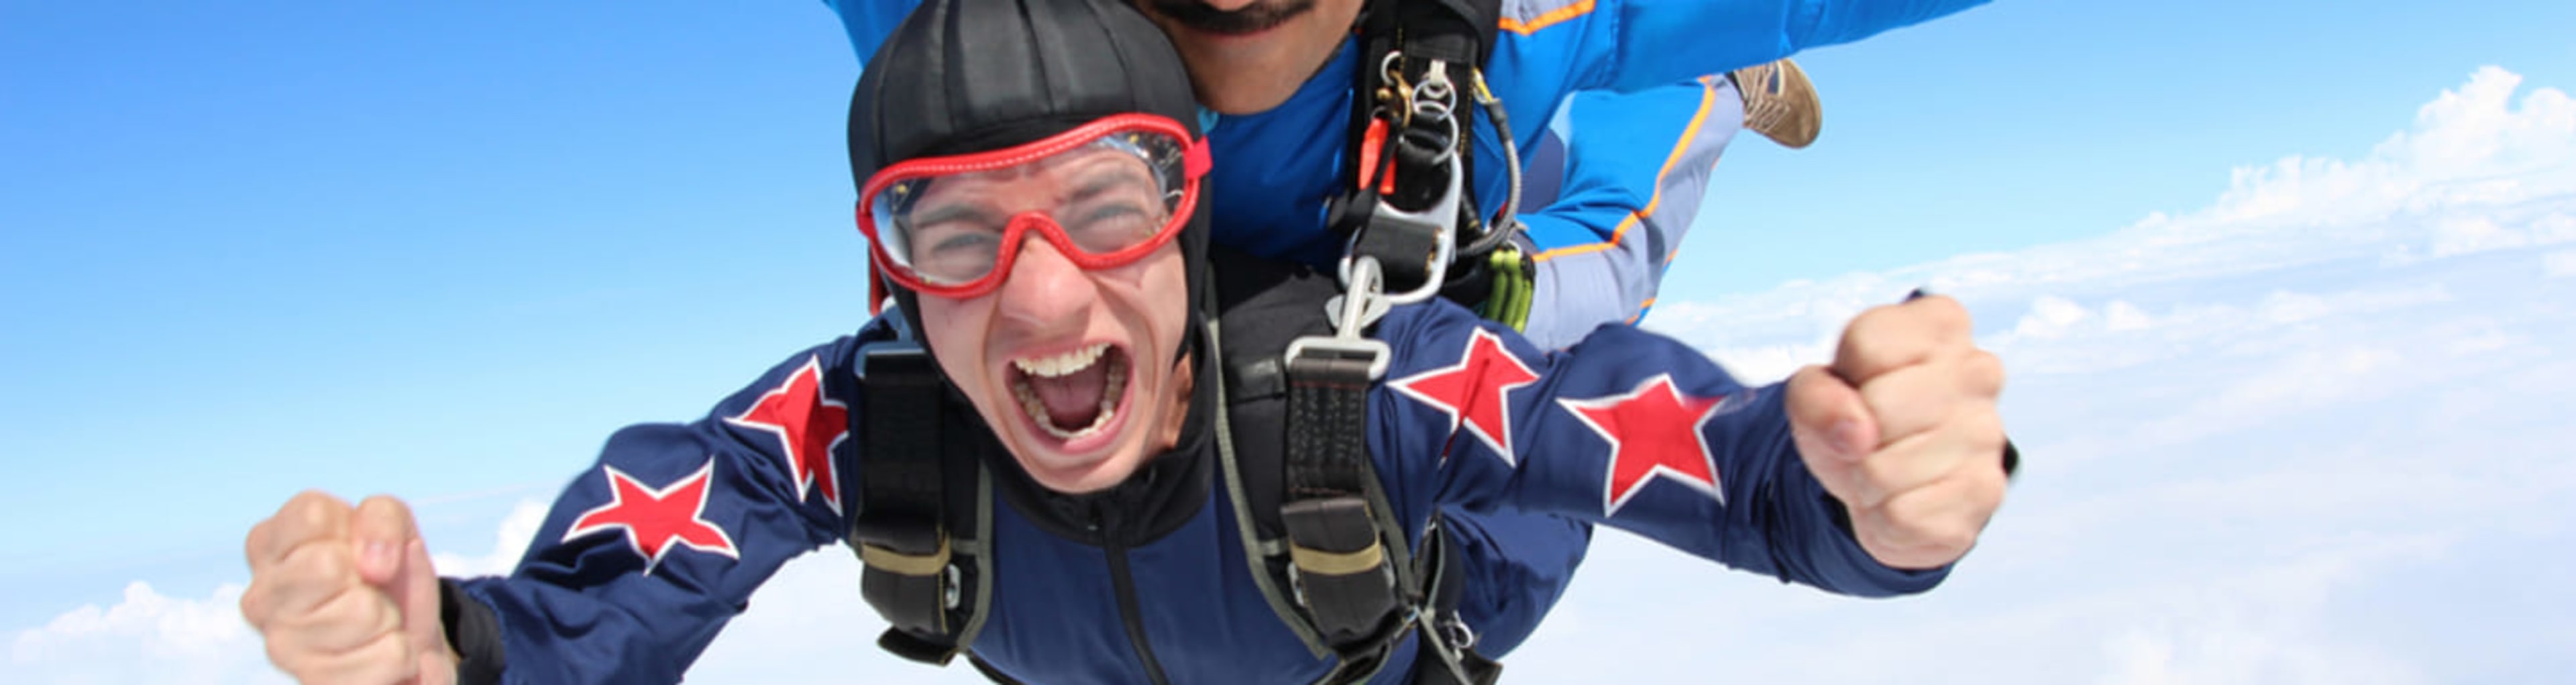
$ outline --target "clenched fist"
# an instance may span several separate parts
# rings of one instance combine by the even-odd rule
[[[439,583],[408,508],[396,498],[373,496],[353,509],[343,500],[310,490],[292,499],[272,517],[254,526],[245,545],[253,580],[239,601],[243,615],[263,636],[271,663],[305,684],[450,685],[455,682],[455,659],[443,633],[439,612]]]
[[[2002,457],[2007,444],[1996,406],[2005,373],[1998,357],[1974,347],[1970,317],[1962,306],[1948,297],[1930,296],[1865,311],[1846,328],[1831,366],[1808,366],[1790,378],[1787,402],[1793,438],[1807,466],[1827,491],[1846,505],[1857,541],[1875,560],[1895,568],[1924,569],[1948,564],[1966,553],[2001,502],[2007,485]]]

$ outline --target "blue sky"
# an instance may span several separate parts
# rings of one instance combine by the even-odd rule
[[[2513,679],[2564,667],[2576,625],[2502,593],[2511,588],[2569,600],[2515,551],[2571,542],[2562,506],[2576,475],[2549,463],[2575,436],[2541,408],[2565,404],[2571,288],[2569,141],[2524,93],[2576,86],[2576,5],[2562,2],[2023,2],[1801,56],[1829,104],[1823,141],[1794,154],[1739,137],[1651,321],[1757,376],[1811,359],[1843,315],[1925,280],[1962,294],[2015,374],[2005,411],[2017,434],[2069,464],[2026,479],[2009,511],[1980,555],[1995,571],[1897,608],[1834,603],[1737,579],[1710,600],[1795,625],[1887,620],[1868,636],[1993,649],[1922,628],[1966,616],[2005,635],[2077,641],[2071,656],[2001,673],[2031,682],[2271,682],[2335,679],[2278,655],[2361,665],[2389,682]],[[434,547],[466,558],[489,554],[506,513],[582,468],[607,432],[630,421],[686,419],[787,353],[857,326],[864,311],[840,136],[855,60],[819,3],[503,3],[375,5],[0,2],[0,416],[14,477],[0,489],[0,511],[22,524],[0,575],[0,615],[14,652],[0,667],[45,682],[161,682],[113,661],[201,658],[256,674],[238,635],[177,657],[81,617],[185,616],[222,635],[244,530],[298,488],[398,493],[418,502]],[[1603,590],[1707,572],[1613,541],[1578,586],[1560,625],[1599,627],[1635,598]],[[2353,618],[2381,610],[2453,627],[2502,616],[2518,636],[2476,641]],[[1555,625],[1515,666],[1540,675],[1599,644]],[[2446,93],[2497,89],[2484,64],[2522,79],[2500,105],[2427,120]],[[836,558],[781,581],[829,588],[849,577]],[[754,673],[745,640],[710,655],[716,673]],[[2320,482],[2343,495],[2248,497],[2268,484]],[[2424,468],[2424,455],[2497,455],[2465,470]],[[2179,500],[2236,518],[2154,516]],[[2235,480],[2210,475],[2224,457],[2256,464]],[[2375,506],[2426,512],[2416,521],[2369,514]]]

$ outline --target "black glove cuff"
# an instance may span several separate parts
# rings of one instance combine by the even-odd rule
[[[496,685],[506,665],[503,642],[496,615],[490,607],[466,594],[454,578],[441,578],[440,607],[441,619],[447,642],[458,657],[457,674],[459,685]]]

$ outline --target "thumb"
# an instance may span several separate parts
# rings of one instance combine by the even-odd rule
[[[389,592],[398,592],[400,588],[390,584],[404,565],[407,547],[418,540],[413,517],[406,504],[392,496],[376,495],[366,499],[356,508],[350,528],[350,536],[361,578],[368,584],[384,588]]]
[[[1828,490],[1838,496],[1847,496],[1841,489],[1861,461],[1876,449],[1879,437],[1879,427],[1858,390],[1826,367],[1811,365],[1800,370],[1788,380],[1785,403],[1794,442],[1806,463]]]
[[[400,570],[388,588],[397,600],[401,613],[402,629],[419,664],[417,685],[453,685],[456,681],[456,663],[454,653],[445,635],[441,609],[441,583],[423,541],[414,539],[406,545]]]

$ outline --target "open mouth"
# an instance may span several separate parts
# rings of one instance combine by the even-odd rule
[[[1126,352],[1106,343],[1099,343],[1051,356],[1012,360],[1009,384],[1023,410],[1039,428],[1056,439],[1070,442],[1097,436],[1112,424],[1129,380],[1129,365]]]

